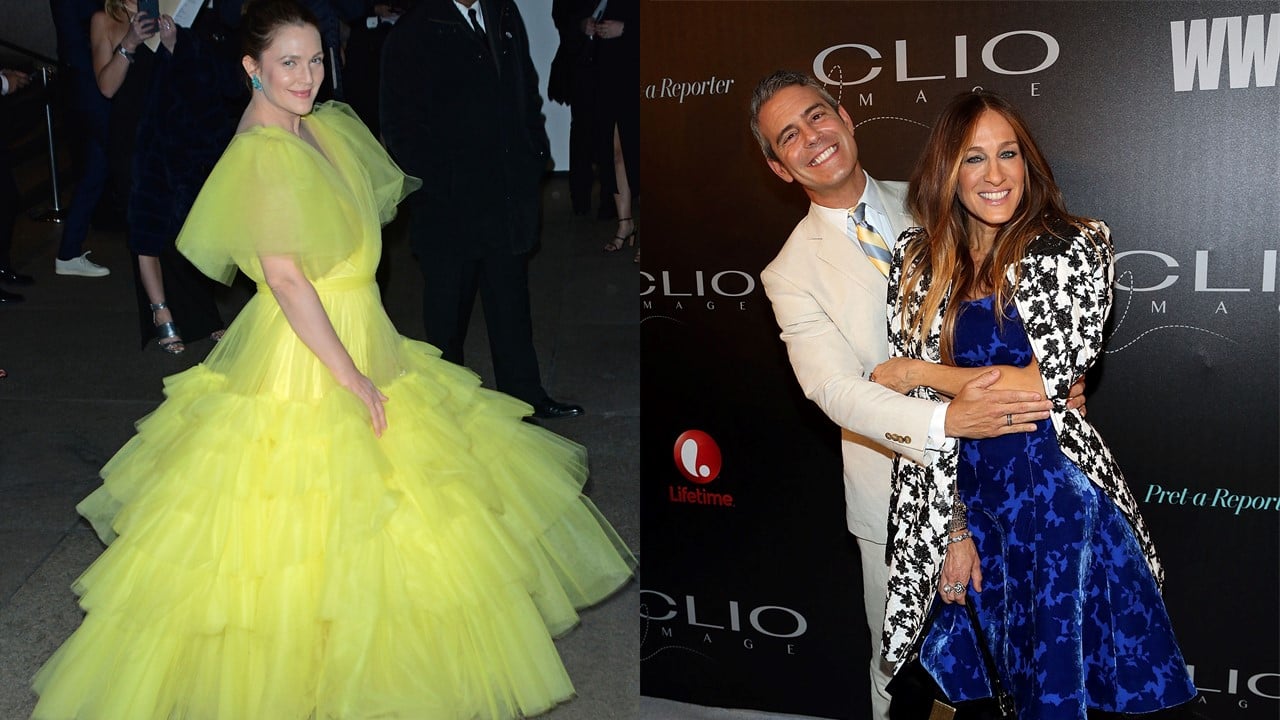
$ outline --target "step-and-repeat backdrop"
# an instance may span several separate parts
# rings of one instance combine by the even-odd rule
[[[1280,479],[1280,296],[1276,295],[1280,220],[1280,2],[687,2],[667,0],[645,3],[642,90],[644,214],[643,313],[643,486],[642,693],[681,701],[837,718],[862,719],[867,711],[866,665],[870,645],[862,609],[859,560],[843,519],[838,430],[800,394],[758,277],[808,207],[801,190],[769,173],[748,130],[747,104],[756,81],[778,68],[805,70],[823,81],[853,117],[863,167],[880,179],[906,179],[938,111],[956,93],[979,86],[1008,96],[1028,117],[1075,213],[1107,220],[1117,248],[1116,298],[1106,356],[1090,379],[1089,416],[1114,448],[1153,531],[1167,568],[1165,598],[1210,718],[1274,719],[1280,706]]]

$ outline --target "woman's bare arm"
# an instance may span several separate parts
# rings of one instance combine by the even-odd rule
[[[905,393],[919,386],[930,387],[942,394],[953,397],[970,381],[994,368],[1001,371],[1000,378],[992,387],[996,389],[1020,390],[1036,393],[1043,398],[1046,392],[1035,357],[1027,367],[1003,365],[980,367],[959,367],[934,363],[916,359],[898,357],[892,358],[877,366],[871,374],[870,379],[899,393]]]
[[[262,256],[261,261],[266,281],[291,327],[300,339],[328,369],[338,383],[358,397],[368,407],[375,435],[380,436],[387,426],[384,405],[387,400],[370,379],[360,372],[336,333],[315,289],[291,256]]]
[[[127,23],[122,36],[117,23],[110,18],[104,10],[93,14],[90,25],[90,40],[94,73],[99,90],[106,98],[112,98],[122,85],[129,70],[130,60],[116,51],[117,45],[132,54],[144,40],[156,31],[156,23],[155,19],[145,18],[140,22],[141,32],[131,23]]]

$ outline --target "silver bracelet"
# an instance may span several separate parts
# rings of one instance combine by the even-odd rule
[[[971,534],[966,531],[955,536],[947,538],[947,544],[950,545],[958,543],[971,538]]]
[[[132,64],[134,61],[134,53],[125,49],[121,43],[116,45],[114,52],[124,57]]]
[[[957,499],[953,503],[951,509],[951,515],[948,522],[948,532],[953,533],[967,529],[967,507]]]

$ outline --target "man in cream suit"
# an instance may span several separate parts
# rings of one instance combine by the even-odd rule
[[[786,182],[797,182],[811,200],[810,210],[760,277],[774,309],[794,372],[803,390],[841,429],[848,530],[856,537],[862,561],[865,606],[872,639],[881,637],[888,575],[885,550],[892,460],[895,453],[924,465],[957,437],[976,438],[1034,430],[1034,421],[1048,418],[1051,404],[1034,393],[990,389],[999,376],[995,370],[971,382],[950,403],[940,404],[901,395],[868,380],[869,373],[889,355],[886,313],[887,267],[870,256],[884,256],[885,247],[861,243],[855,224],[876,232],[890,250],[897,235],[914,224],[905,209],[906,183],[877,181],[865,173],[858,160],[853,125],[848,113],[813,79],[800,73],[778,72],[759,82],[751,102],[752,129],[773,172]],[[873,640],[871,671],[874,718],[887,718],[889,670]]]

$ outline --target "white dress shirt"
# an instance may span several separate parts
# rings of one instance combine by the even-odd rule
[[[476,12],[477,21],[481,29],[487,32],[487,28],[481,4],[478,0],[469,7],[455,0],[454,4],[461,14],[464,20],[470,26],[470,22],[469,11],[473,8]]]

